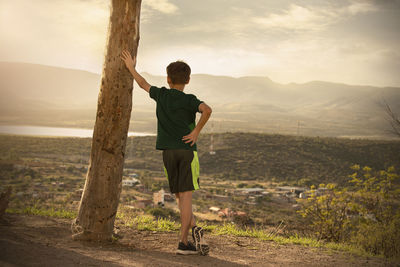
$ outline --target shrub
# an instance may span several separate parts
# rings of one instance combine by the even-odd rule
[[[391,221],[388,225],[383,224],[370,220],[368,220],[359,224],[358,231],[354,235],[353,242],[359,245],[367,251],[376,254],[383,254],[385,257],[398,258],[400,259],[400,211],[398,211],[395,217]]]
[[[234,215],[232,219],[233,222],[237,225],[242,228],[250,227],[255,225],[254,221],[247,215]]]
[[[247,186],[247,183],[239,183],[237,186],[237,188],[243,188]]]
[[[338,188],[334,185],[328,183],[327,188],[323,195],[318,195],[314,187],[312,187],[311,196],[306,200],[299,200],[302,205],[302,209],[298,212],[304,217],[310,221],[310,225],[318,238],[335,241],[345,241],[361,247],[367,251],[376,254],[381,254],[387,257],[400,258],[400,176],[395,173],[394,167],[390,167],[386,170],[375,172],[370,167],[365,167],[361,169],[359,165],[355,165],[351,168],[355,171],[350,177],[350,186],[346,188]],[[322,183],[321,187],[325,187]]]
[[[167,219],[177,220],[179,219],[179,215],[173,210],[169,208],[161,207],[155,207],[153,208],[149,208],[146,212],[154,216],[155,218],[160,219],[160,218]]]
[[[260,184],[257,183],[252,185],[251,184],[250,188],[264,188],[264,186]]]
[[[390,167],[385,171],[373,172],[371,168],[365,166],[362,170],[359,165],[355,165],[351,168],[357,172],[351,175],[352,180],[350,181],[356,189],[356,197],[354,204],[359,214],[358,219],[357,230],[354,234],[354,242],[362,247],[366,250],[375,254],[382,254],[387,257],[400,258],[400,212],[399,208],[400,200],[400,176],[395,173],[394,167]]]
[[[313,180],[312,180],[308,178],[302,178],[296,183],[300,186],[310,187],[313,184]]]
[[[326,192],[322,195],[318,195],[316,190],[312,186],[311,195],[306,201],[302,209],[298,211],[304,218],[308,218],[311,222],[310,226],[314,229],[317,238],[332,241],[340,241],[344,239],[350,220],[347,215],[351,210],[351,204],[350,206],[351,199],[346,190],[339,190],[334,184],[328,184]],[[324,185],[320,186],[324,188]]]

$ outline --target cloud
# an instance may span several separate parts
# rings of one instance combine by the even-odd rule
[[[358,1],[352,3],[343,10],[345,15],[347,12],[348,14],[355,15],[359,14],[372,12],[377,10],[377,7],[371,3],[370,3],[363,1]]]
[[[143,1],[144,6],[160,12],[166,14],[173,14],[177,12],[178,11],[178,7],[167,0],[145,0],[147,1]]]
[[[378,7],[382,9],[400,9],[400,0],[365,0],[363,1],[368,2],[372,4],[376,7]]]
[[[266,17],[256,17],[252,21],[267,28],[276,28],[296,30],[304,30],[315,29],[320,28],[323,24],[325,18],[320,12],[316,12],[308,8],[307,8],[292,4],[289,9],[281,14],[271,14]]]
[[[349,5],[339,7],[327,6],[303,6],[292,4],[285,10],[279,13],[268,14],[262,17],[257,16],[252,19],[252,22],[257,25],[265,28],[298,31],[319,31],[329,26],[350,16],[376,11],[378,9],[370,2],[352,1]]]

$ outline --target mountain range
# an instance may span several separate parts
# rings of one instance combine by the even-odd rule
[[[301,135],[364,138],[388,138],[389,125],[383,103],[388,102],[394,111],[400,111],[400,87],[377,87],[362,85],[354,85],[317,81],[300,84],[295,83],[283,84],[277,83],[266,77],[243,77],[239,78],[201,74],[193,74],[185,92],[194,94],[213,108],[212,120],[207,126],[206,131],[221,132],[237,131],[262,132]],[[94,123],[101,75],[85,71],[35,64],[8,62],[0,62],[0,124],[26,124],[81,127],[92,128]],[[131,131],[156,131],[155,112],[155,103],[135,83],[134,88],[131,122]],[[158,86],[166,86],[166,77],[142,73],[150,84]]]

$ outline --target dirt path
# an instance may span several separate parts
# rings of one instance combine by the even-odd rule
[[[123,237],[115,244],[97,244],[72,241],[70,231],[70,220],[33,216],[8,214],[5,218],[7,222],[0,223],[0,266],[142,266],[282,266],[396,266],[394,263],[390,264],[381,259],[351,256],[347,253],[331,252],[325,249],[308,248],[296,245],[280,245],[273,242],[260,241],[252,238],[245,238],[221,236],[209,236],[208,240],[211,248],[210,256],[203,256],[195,255],[185,256],[175,255],[175,251],[178,239],[176,233],[158,233],[139,231],[129,228],[121,229],[120,233]]]

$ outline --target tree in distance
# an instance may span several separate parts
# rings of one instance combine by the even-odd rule
[[[400,119],[398,115],[393,111],[389,104],[385,101],[384,100],[386,115],[387,113],[387,120],[388,120],[391,127],[391,133],[399,137],[400,137]]]

